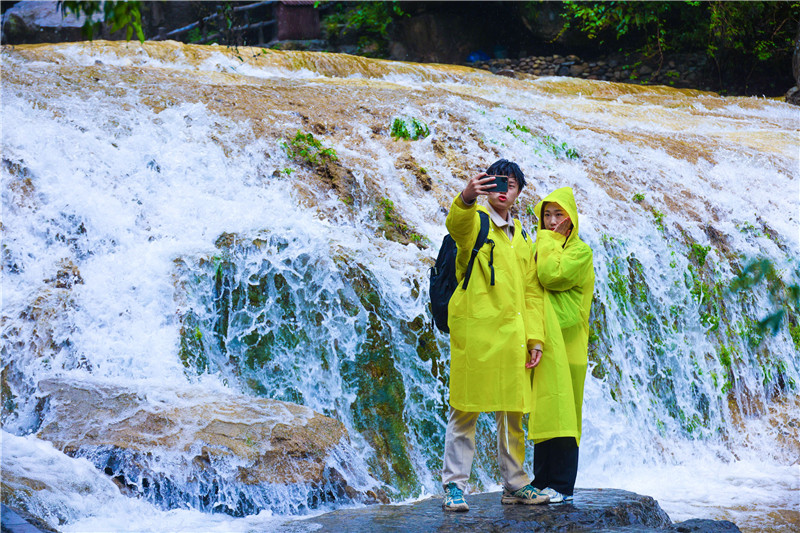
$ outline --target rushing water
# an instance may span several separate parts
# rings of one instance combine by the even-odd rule
[[[426,308],[427,272],[443,234],[446,209],[466,178],[502,156],[517,161],[529,177],[517,212],[529,229],[534,225],[528,208],[556,186],[575,188],[583,239],[594,248],[597,279],[578,486],[623,488],[654,496],[673,520],[702,517],[731,519],[745,530],[788,530],[800,526],[800,400],[800,316],[790,288],[800,284],[799,110],[776,101],[570,79],[511,80],[468,69],[374,61],[346,56],[160,44],[95,43],[3,49],[3,471],[24,472],[48,487],[28,502],[29,509],[64,530],[262,530],[293,516],[353,503],[343,499],[309,508],[288,490],[253,514],[237,518],[195,505],[175,506],[140,486],[141,499],[123,496],[91,456],[70,457],[33,435],[42,421],[36,383],[47,378],[115,383],[133,390],[226,390],[298,403],[343,421],[351,437],[345,473],[353,487],[377,485],[396,503],[437,492],[446,408],[447,338],[434,330]],[[491,420],[482,417],[472,489],[497,489]],[[311,133],[339,158],[321,171],[288,154],[297,132]],[[758,258],[774,266],[755,286],[733,293],[730,283]],[[390,136],[395,119],[426,124],[431,134],[414,141]],[[781,309],[785,312],[774,330],[759,327],[759,320]]]

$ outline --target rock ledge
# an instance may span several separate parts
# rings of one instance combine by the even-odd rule
[[[402,531],[406,533],[436,531],[440,533],[476,531],[555,531],[654,532],[739,532],[738,528],[732,522],[694,519],[674,524],[653,498],[617,489],[577,489],[573,503],[553,505],[501,505],[499,492],[467,495],[470,511],[465,513],[444,513],[441,508],[442,497],[434,497],[409,505],[379,505],[356,509],[344,509],[285,524],[281,532],[300,531],[331,532],[336,531],[361,532]]]

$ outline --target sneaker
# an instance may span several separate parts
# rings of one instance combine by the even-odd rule
[[[560,493],[553,489],[548,487],[542,490],[541,493],[549,497],[549,503],[572,503],[573,499],[573,495],[565,495]]]
[[[463,496],[463,491],[459,489],[455,483],[451,482],[446,486],[444,499],[442,505],[444,511],[461,512],[468,511],[469,507]]]
[[[547,495],[544,494],[533,486],[529,484],[513,492],[506,490],[503,491],[503,495],[501,501],[504,504],[525,504],[529,505],[534,504],[542,504],[547,503],[550,501]]]

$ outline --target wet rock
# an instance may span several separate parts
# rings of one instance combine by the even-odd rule
[[[432,188],[432,181],[430,176],[425,168],[421,167],[414,157],[408,154],[406,154],[399,157],[395,164],[395,168],[400,169],[405,169],[411,171],[415,177],[418,183],[424,191],[430,191]]]
[[[52,1],[23,1],[17,3],[4,14],[2,21],[2,43],[34,43],[75,41],[82,39],[81,28],[84,22],[83,18],[79,19],[72,15],[63,18],[58,6],[58,2]]]
[[[796,86],[790,89],[786,92],[785,97],[785,101],[790,104],[796,105],[800,105],[800,87]]]
[[[408,51],[406,47],[401,43],[397,41],[392,41],[389,45],[389,59],[394,60],[404,61],[408,60]]]
[[[75,285],[84,283],[83,279],[77,266],[73,264],[71,260],[65,258],[59,263],[57,272],[54,278],[43,280],[47,283],[61,289],[71,289]]]
[[[467,495],[470,511],[465,513],[446,513],[441,510],[441,497],[435,497],[406,506],[376,506],[359,509],[340,510],[304,520],[287,523],[281,531],[295,531],[302,525],[315,527],[318,532],[346,531],[357,532],[374,532],[390,528],[410,532],[437,531],[441,533],[476,531],[633,531],[640,532],[701,531],[696,529],[673,529],[677,527],[720,527],[709,531],[739,531],[731,522],[717,522],[710,520],[693,520],[674,525],[667,515],[653,498],[617,489],[577,489],[573,504],[527,506],[521,505],[501,505],[499,492]]]
[[[734,533],[741,531],[733,522],[722,520],[717,521],[706,519],[692,519],[672,525],[669,531],[673,531],[677,533]]]
[[[30,436],[22,437],[3,431],[3,473],[0,482],[0,497],[3,505],[7,506],[37,530],[56,531],[52,528],[70,522],[85,512],[87,503],[78,499],[76,495],[96,501],[110,502],[120,497],[119,491],[102,473],[91,467],[88,463],[67,457],[48,444]],[[5,506],[2,513],[2,533],[9,529],[14,533],[30,533],[30,529],[26,530],[13,529],[8,522]],[[11,524],[18,525],[19,520],[14,520]]]
[[[587,65],[583,64],[576,64],[571,66],[570,65],[569,72],[570,76],[578,76],[584,73],[587,67]]]
[[[792,72],[796,83],[795,87],[800,87],[800,23],[798,23],[797,31],[794,43],[794,49],[792,59]]]
[[[15,510],[3,504],[0,515],[2,518],[2,533],[39,533],[48,532],[57,533],[57,530],[51,527],[46,523],[40,519],[22,510]]]
[[[214,394],[194,389],[132,391],[112,384],[70,382],[54,379],[39,382],[40,395],[47,401],[43,423],[36,436],[52,443],[58,449],[73,457],[86,457],[123,486],[169,508],[190,506],[237,515],[258,512],[279,496],[282,486],[305,491],[310,504],[343,499],[370,500],[348,486],[342,475],[327,466],[331,455],[346,445],[347,435],[342,423],[299,405],[268,399],[221,393]],[[170,469],[163,469],[164,462],[174,463]]]

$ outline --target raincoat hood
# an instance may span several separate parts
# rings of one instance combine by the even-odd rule
[[[543,230],[543,219],[542,214],[545,203],[557,203],[566,211],[573,225],[573,230],[567,239],[567,243],[571,240],[573,236],[577,236],[579,231],[579,220],[576,202],[575,201],[573,191],[571,187],[563,187],[553,191],[537,204],[534,209],[535,214],[538,220],[538,230]]]

